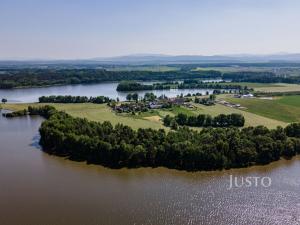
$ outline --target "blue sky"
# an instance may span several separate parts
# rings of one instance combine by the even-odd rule
[[[68,59],[113,56],[142,53],[156,53],[176,55],[186,54],[191,55],[238,54],[242,53],[265,54],[280,52],[300,52],[300,31],[299,27],[300,15],[300,0],[294,0],[142,0],[63,0],[0,0],[0,59],[19,58]]]

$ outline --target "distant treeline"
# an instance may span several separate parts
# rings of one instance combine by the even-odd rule
[[[265,83],[292,83],[292,84],[296,83],[300,83],[300,76],[288,76],[290,77],[282,76],[278,76],[274,73],[270,72],[233,72],[229,73],[224,73],[222,76],[223,79],[228,79],[232,81],[233,82],[246,82]]]
[[[211,82],[204,82],[200,80],[184,80],[182,84],[181,82],[178,86],[178,89],[218,89],[222,89],[242,90],[251,90],[246,86],[239,85],[227,83]]]
[[[168,81],[192,79],[198,79],[209,78],[213,79],[220,78],[227,80],[231,80],[235,82],[248,82],[271,83],[276,83],[280,82],[287,83],[300,83],[300,76],[279,76],[272,72],[232,72],[223,74],[219,71],[213,70],[206,70],[194,71],[186,70],[186,68],[176,71],[157,72],[147,71],[108,71],[104,69],[43,69],[30,68],[26,69],[4,69],[0,70],[0,89],[6,89],[20,87],[51,86],[56,85],[79,84],[87,84],[104,82],[109,81],[115,81],[134,80],[141,81],[164,80]]]
[[[110,98],[103,96],[92,97],[80,96],[72,96],[69,95],[65,96],[43,96],[39,97],[39,102],[42,103],[90,103],[101,104],[108,103],[112,100]]]
[[[293,124],[289,125],[284,129],[280,127],[270,130],[263,126],[251,127],[240,129],[231,127],[229,128],[205,128],[199,132],[191,130],[186,127],[180,128],[176,131],[165,132],[165,130],[143,129],[134,130],[130,127],[119,124],[114,127],[110,122],[98,123],[79,118],[75,118],[63,112],[58,112],[53,114],[50,118],[42,123],[40,130],[41,137],[40,142],[44,150],[49,153],[67,157],[74,160],[79,160],[115,168],[128,167],[153,166],[151,167],[163,166],[171,168],[190,170],[211,170],[236,167],[243,167],[256,164],[265,164],[280,159],[280,157],[291,157],[300,153],[300,124]]]
[[[232,113],[234,114],[224,115],[226,114],[221,114],[215,117],[213,117],[210,115],[200,114],[196,116],[189,116],[185,114],[181,113],[180,112],[177,116],[173,117],[169,115],[166,116],[163,120],[165,126],[171,127],[176,129],[178,124],[179,125],[183,126],[200,127],[228,127],[232,126],[237,127],[243,127],[245,122],[245,118],[240,114]]]
[[[176,89],[216,89],[237,90],[252,90],[245,86],[245,87],[228,83],[208,82],[203,82],[199,80],[186,80],[181,83],[175,82],[156,83],[148,85],[149,84],[144,84],[133,81],[123,81],[119,83],[117,87],[117,91],[131,91],[150,90],[168,90],[173,88]]]
[[[0,89],[22,87],[45,86],[73,84],[87,84],[104,82],[109,81],[136,80],[142,81],[159,80],[167,80],[190,79],[202,78],[221,77],[221,73],[217,71],[203,71],[199,72],[185,71],[154,72],[148,71],[107,71],[103,69],[9,69],[2,71],[3,75],[0,74]]]

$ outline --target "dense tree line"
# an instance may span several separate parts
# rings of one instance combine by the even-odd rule
[[[39,115],[45,118],[49,118],[52,115],[57,112],[55,108],[52,106],[47,105],[43,106],[36,106],[38,107],[32,106],[28,106],[28,109],[18,110],[20,111],[15,111],[7,113],[3,113],[2,115],[6,117],[18,117],[30,115]]]
[[[49,118],[56,113],[57,113],[57,110],[52,106],[47,105],[43,106],[28,106],[28,109],[29,115],[38,115],[43,117],[47,119]]]
[[[180,89],[214,89],[235,90],[252,90],[245,86],[245,87],[238,85],[228,83],[208,82],[204,82],[197,80],[187,80],[189,81],[185,81],[182,83],[174,82],[156,83],[149,85],[151,84],[144,84],[133,81],[124,81],[118,84],[117,89],[117,91],[131,91],[150,90],[168,90],[173,88]]]
[[[119,91],[132,91],[149,90],[153,90],[153,85],[147,85],[140,83],[132,81],[123,81],[119,83],[116,90]]]
[[[146,71],[109,71],[102,69],[8,69],[4,71],[6,75],[0,76],[0,89],[5,89],[19,87],[45,86],[54,85],[79,84],[85,84],[98,83],[108,81],[138,80],[142,81],[159,80],[167,80],[190,79],[203,78],[209,76],[220,77],[221,73],[217,71],[203,71],[199,72],[183,71],[156,72]]]
[[[279,76],[274,73],[270,72],[252,72],[248,71],[250,72],[240,72],[224,73],[222,76],[223,79],[228,79],[232,81],[233,82],[248,82],[267,83],[300,83],[300,76],[288,76],[290,77],[284,76]]]
[[[48,68],[46,69],[30,68],[10,69],[10,68],[0,70],[4,75],[0,75],[0,89],[6,89],[18,87],[50,86],[56,85],[77,84],[85,84],[98,83],[108,81],[136,80],[141,81],[164,80],[170,81],[179,80],[191,80],[207,78],[221,78],[225,80],[230,80],[234,82],[248,82],[271,83],[300,83],[300,76],[285,76],[276,74],[272,72],[262,72],[264,71],[257,72],[249,71],[224,73],[223,75],[220,71],[210,70],[191,71],[190,69],[194,66],[186,65],[182,65],[182,68],[189,68],[188,70],[184,69],[177,71],[156,72],[146,71],[108,71],[104,69],[86,68],[88,69],[68,69]],[[185,83],[181,88],[188,88],[184,87]]]
[[[232,126],[237,127],[243,127],[245,122],[245,121],[244,117],[240,114],[236,114],[236,113],[225,115],[226,114],[221,114],[215,117],[213,117],[210,115],[200,114],[196,116],[189,116],[185,114],[181,113],[179,113],[179,114],[174,117],[173,117],[169,115],[166,116],[163,121],[165,126],[172,127],[172,128],[177,126],[173,124],[175,123],[181,126],[202,127],[228,127]]]
[[[62,112],[58,112],[42,123],[40,130],[41,138],[40,143],[46,152],[67,157],[71,159],[118,168],[122,167],[159,166],[189,170],[210,170],[237,167],[242,167],[257,164],[265,164],[277,160],[282,156],[287,157],[291,157],[300,153],[300,124],[289,125],[286,129],[279,127],[273,130],[270,130],[263,126],[243,128],[244,129],[232,128],[206,128],[199,132],[184,127],[174,131],[167,132],[164,130],[142,129],[134,130],[130,127],[119,124],[113,127],[110,122],[98,123],[79,118],[74,118],[67,114]]]
[[[99,104],[108,103],[112,100],[110,98],[103,96],[91,97],[89,98],[85,96],[69,96],[71,95],[63,96],[56,96],[52,95],[54,96],[43,96],[39,97],[39,102],[42,103],[92,103]]]
[[[178,85],[178,89],[222,89],[226,90],[230,89],[239,90],[243,89],[248,90],[248,88],[240,85],[232,84],[228,83],[212,82],[204,82],[200,80],[184,80],[183,83],[182,83]]]

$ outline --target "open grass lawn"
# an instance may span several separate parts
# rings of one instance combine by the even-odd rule
[[[273,100],[253,99],[248,99],[226,98],[230,102],[240,104],[248,109],[245,111],[254,113],[269,118],[286,122],[300,122],[300,96],[285,96],[279,97]]]
[[[117,114],[112,111],[108,106],[104,105],[95,104],[87,103],[82,104],[48,104],[54,106],[58,110],[64,111],[75,117],[87,118],[87,119],[98,122],[109,121],[114,125],[120,123],[130,126],[135,129],[142,128],[151,128],[158,129],[162,128],[169,129],[164,127],[162,121],[158,118],[162,118],[168,115],[174,116],[180,113],[184,113],[189,115],[208,114],[215,116],[221,114],[240,113],[244,115],[246,121],[245,126],[252,126],[263,125],[269,128],[274,128],[277,126],[286,126],[287,123],[270,118],[265,117],[261,115],[255,114],[247,111],[243,111],[218,104],[214,106],[206,106],[198,104],[194,104],[196,108],[191,109],[183,107],[174,107],[171,109],[167,109],[153,110],[153,112],[149,112],[138,114],[133,115],[129,114]],[[2,105],[4,109],[16,110],[26,109],[29,105],[38,105],[38,103],[33,104],[8,104]],[[288,104],[296,104],[296,100],[285,103]]]

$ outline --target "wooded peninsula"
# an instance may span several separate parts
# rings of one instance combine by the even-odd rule
[[[135,131],[131,127],[120,124],[113,126],[110,122],[106,121],[102,123],[89,121],[87,119],[75,118],[64,112],[57,111],[54,107],[50,106],[28,107],[29,115],[41,115],[47,119],[42,123],[40,130],[41,139],[40,143],[44,151],[60,156],[66,157],[72,160],[85,161],[89,163],[98,164],[112,168],[133,167],[156,167],[160,166],[191,171],[224,169],[243,167],[259,164],[266,164],[278,160],[282,157],[289,158],[300,153],[300,123],[292,123],[285,128],[279,127],[275,129],[269,129],[263,126],[251,127],[240,129],[232,127],[224,128],[205,128],[200,131],[195,131],[186,127],[180,127],[175,131],[166,132],[163,128],[158,130],[141,128]]]
[[[109,121],[102,123],[92,122],[85,119],[75,118],[65,113],[51,109],[47,115],[51,114],[50,118],[43,122],[40,131],[41,138],[40,143],[45,151],[49,153],[67,157],[74,160],[86,161],[89,163],[99,164],[113,168],[149,166],[154,167],[163,166],[172,168],[196,171],[197,170],[211,170],[227,168],[242,167],[258,164],[266,164],[284,157],[291,157],[300,153],[300,124],[296,123],[289,125],[284,129],[280,127],[272,130],[262,126],[239,129],[231,127],[229,128],[206,128],[199,132],[184,127],[174,131],[167,132],[162,129],[158,130],[148,129],[139,129],[136,131],[129,127],[119,124],[114,127]]]

